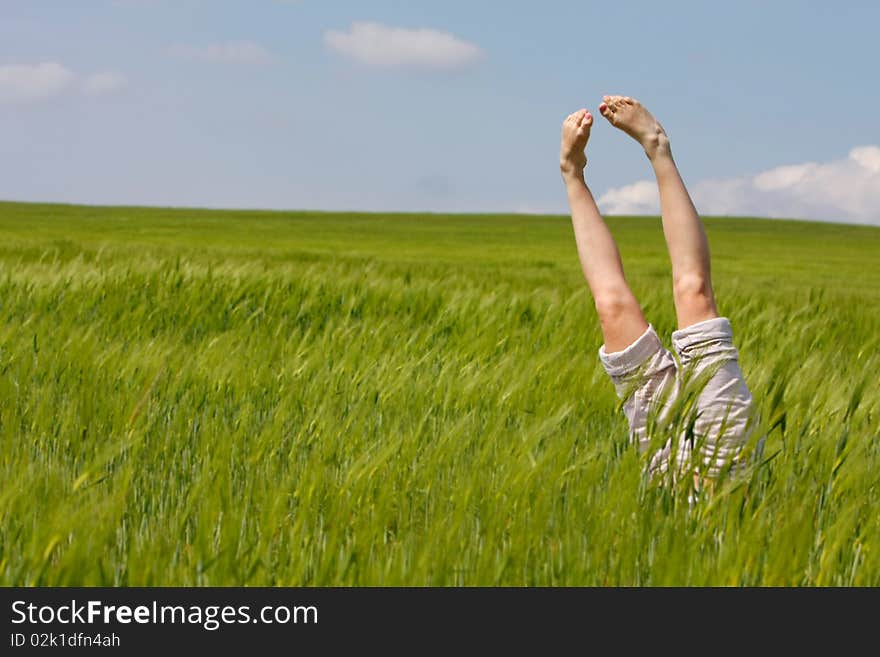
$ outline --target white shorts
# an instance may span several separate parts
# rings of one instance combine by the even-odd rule
[[[604,346],[599,349],[600,360],[613,382],[629,423],[631,437],[644,452],[654,446],[650,467],[652,471],[666,470],[672,453],[676,453],[679,466],[691,465],[711,476],[718,476],[724,468],[739,466],[741,452],[751,430],[752,398],[738,363],[738,353],[733,344],[732,329],[728,318],[718,317],[672,332],[672,344],[679,359],[663,347],[653,327],[649,326],[643,335],[621,352],[606,353]],[[701,463],[691,458],[698,453]]]

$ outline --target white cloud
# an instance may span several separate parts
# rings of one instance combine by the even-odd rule
[[[327,31],[324,35],[324,43],[329,48],[366,65],[381,68],[412,68],[434,70],[449,70],[463,67],[483,57],[483,51],[476,45],[465,41],[450,33],[431,29],[409,29],[394,27],[372,22],[354,22],[347,31]]]
[[[83,80],[82,89],[84,93],[95,96],[112,94],[126,87],[128,83],[127,78],[123,75],[114,71],[106,71],[93,74],[88,76]]]
[[[874,173],[880,173],[880,147],[874,146],[863,146],[854,148],[850,151],[849,158],[858,163],[864,168]]]
[[[656,182],[648,180],[643,180],[621,187],[610,189],[597,199],[597,203],[603,211],[608,214],[638,215],[643,214],[656,214],[659,210],[659,201]]]
[[[178,58],[196,60],[211,63],[246,64],[264,64],[273,60],[270,52],[262,46],[250,41],[234,41],[214,43],[201,46],[189,44],[179,44],[171,46],[167,49],[168,54]]]
[[[868,145],[853,148],[847,158],[820,163],[812,162],[777,167],[751,176],[701,181],[691,187],[692,196],[699,211],[707,215],[732,215],[798,218],[842,222],[853,222],[880,225],[880,146]],[[660,205],[654,181],[639,181],[630,185],[611,189],[599,197],[598,204],[607,214],[658,214]]]
[[[10,103],[30,103],[45,100],[62,94],[72,86],[76,78],[75,74],[56,62],[49,61],[33,65],[8,65],[0,66],[0,104]]]
[[[99,72],[83,77],[73,72],[57,62],[45,62],[33,65],[10,65],[0,66],[0,104],[26,104],[49,100],[77,90],[87,95],[98,96],[113,93],[127,86],[128,82],[123,74],[113,71]]]

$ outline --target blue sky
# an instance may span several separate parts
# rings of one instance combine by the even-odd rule
[[[0,0],[0,199],[194,206],[390,210],[565,212],[565,199],[557,169],[561,118],[582,106],[595,109],[604,93],[621,93],[642,99],[666,127],[682,172],[703,213],[790,216],[880,224],[880,86],[876,85],[878,2],[482,2],[262,0]],[[656,200],[644,154],[600,117],[589,148],[588,181],[608,213],[656,212]]]

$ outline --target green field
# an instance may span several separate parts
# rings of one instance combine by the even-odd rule
[[[723,481],[714,495],[690,504],[680,491],[644,481],[642,459],[627,442],[625,421],[597,357],[600,334],[566,217],[321,214],[80,207],[0,203],[0,585],[880,585],[880,228],[746,219],[707,219],[719,308],[733,323],[742,365],[761,413],[766,440],[763,456],[745,477]],[[621,218],[608,221],[618,239],[631,284],[661,336],[675,329],[667,259],[658,218]]]

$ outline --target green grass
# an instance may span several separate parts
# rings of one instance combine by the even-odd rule
[[[714,496],[690,505],[674,490],[644,483],[642,459],[627,442],[625,421],[596,355],[602,338],[579,268],[569,221],[562,217],[320,214],[77,207],[2,203],[0,209],[0,583],[7,585],[838,585],[880,585],[880,267],[880,229],[751,219],[707,219],[719,307],[733,322],[741,363],[761,412],[766,441],[763,460],[742,479],[724,482]],[[634,289],[661,336],[675,328],[667,260],[658,218],[610,219]]]

